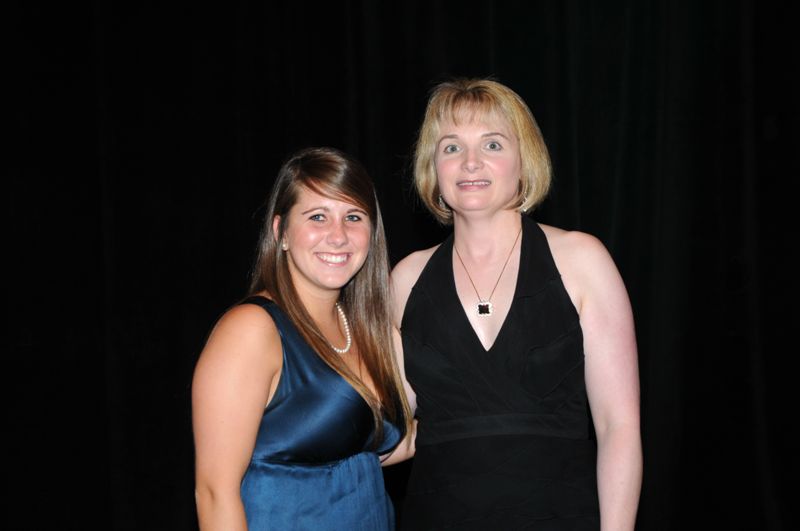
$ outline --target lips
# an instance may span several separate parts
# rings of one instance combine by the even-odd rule
[[[315,253],[316,256],[322,261],[328,264],[333,265],[337,265],[345,263],[350,257],[352,253]]]

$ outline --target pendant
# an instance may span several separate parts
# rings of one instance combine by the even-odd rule
[[[491,316],[493,312],[493,306],[491,302],[487,301],[485,302],[479,302],[477,305],[477,314],[482,317]]]

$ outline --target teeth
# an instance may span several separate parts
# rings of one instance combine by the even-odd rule
[[[334,254],[321,253],[317,255],[323,261],[331,263],[342,263],[346,261],[349,255],[347,254],[338,254],[334,255]]]
[[[489,181],[483,180],[478,180],[474,181],[467,181],[458,183],[459,186],[487,186],[490,184]]]

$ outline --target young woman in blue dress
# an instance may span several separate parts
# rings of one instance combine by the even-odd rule
[[[395,521],[392,503],[384,488],[380,461],[397,447],[410,425],[409,407],[394,354],[388,290],[388,261],[383,225],[373,185],[362,165],[341,151],[329,148],[309,148],[292,155],[283,165],[270,195],[249,297],[226,312],[217,322],[199,358],[193,380],[193,424],[196,455],[196,496],[199,525],[204,530],[330,529],[371,530],[394,529]]]

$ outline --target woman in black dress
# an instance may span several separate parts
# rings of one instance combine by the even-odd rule
[[[406,376],[414,392],[418,426],[415,457],[400,518],[404,529],[600,529],[633,529],[641,484],[641,455],[637,353],[631,308],[623,281],[603,244],[593,236],[537,223],[525,215],[546,196],[550,181],[550,159],[540,131],[527,105],[513,90],[492,80],[460,80],[439,84],[430,97],[415,153],[415,184],[422,201],[440,222],[454,226],[452,236],[436,247],[413,253],[398,263],[392,274],[396,324],[401,332]]]

